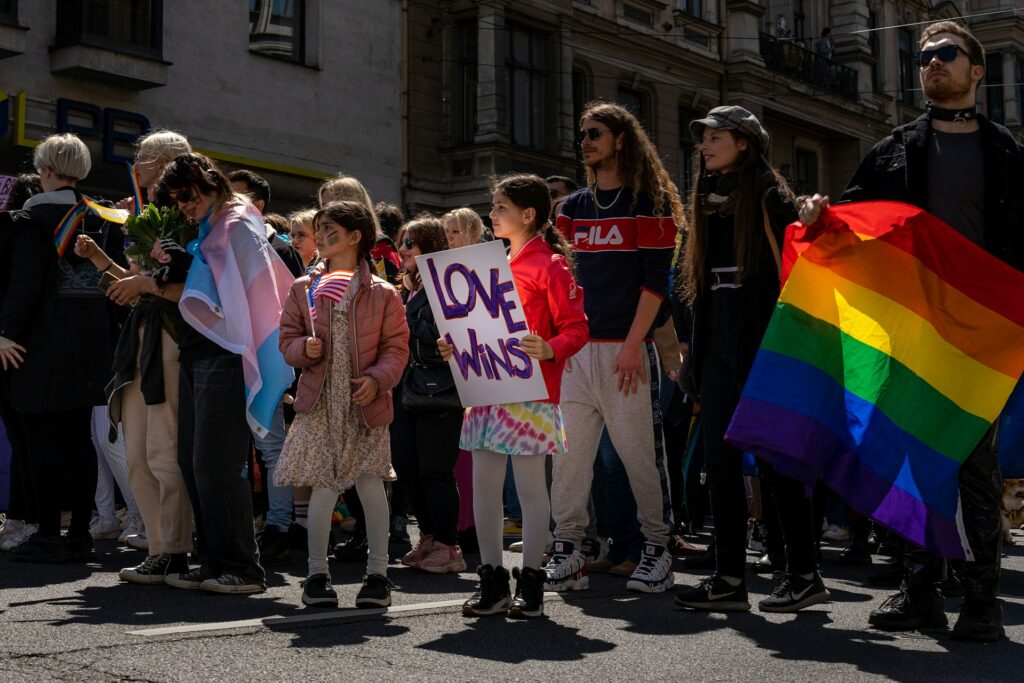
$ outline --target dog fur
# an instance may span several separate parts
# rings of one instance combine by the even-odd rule
[[[1003,534],[1004,542],[1008,544],[1014,544],[1010,531],[1013,528],[1024,528],[1024,479],[1005,479],[1003,485],[1002,506]]]

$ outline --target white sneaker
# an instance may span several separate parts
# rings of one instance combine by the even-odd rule
[[[117,539],[122,532],[122,526],[120,521],[116,517],[112,518],[104,518],[97,516],[92,519],[89,528],[90,535],[94,540]]]
[[[124,518],[122,522],[122,530],[120,534],[117,538],[119,543],[125,543],[128,537],[139,534],[145,536],[145,532],[144,525],[140,517],[128,514]]]
[[[552,543],[551,559],[544,568],[546,579],[545,588],[549,590],[558,592],[584,590],[589,589],[589,579],[585,565],[585,559],[581,552],[576,548],[574,543],[566,540],[557,539]]]
[[[666,546],[650,542],[645,542],[639,563],[627,582],[626,586],[627,590],[649,593],[663,593],[674,584],[674,575],[672,569],[672,557],[667,551]]]
[[[149,550],[149,545],[148,540],[144,534],[136,534],[127,536],[124,542],[126,546],[136,550],[148,552]]]
[[[836,524],[831,524],[823,533],[821,537],[824,540],[839,542],[850,540],[850,533],[848,528],[840,526]]]
[[[510,552],[517,553],[523,553],[523,541],[517,541],[512,543],[511,543],[508,549]]]
[[[0,550],[5,551],[9,551],[20,545],[38,531],[38,526],[33,524],[27,524],[14,520],[8,520],[7,527],[11,531],[5,530],[3,535],[3,539],[0,543]],[[15,529],[11,529],[16,521],[18,525]]]

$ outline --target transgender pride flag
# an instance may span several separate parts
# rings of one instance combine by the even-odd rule
[[[223,348],[242,356],[246,393],[247,420],[252,431],[260,437],[266,434],[281,397],[294,378],[294,371],[286,363],[278,348],[280,314],[294,278],[266,239],[262,217],[254,206],[242,200],[230,200],[216,215],[206,217],[201,221],[199,237],[187,247],[194,257],[179,306],[185,321],[206,337]]]
[[[973,558],[962,529],[957,470],[999,418],[1024,370],[1024,275],[979,248],[938,219],[913,206],[889,201],[841,205],[823,213],[820,231],[795,224],[788,228],[785,253],[787,280],[726,436],[731,442],[776,464],[780,470],[810,483],[820,478],[853,507],[912,541],[948,558]],[[1004,418],[1005,448],[1014,448],[1013,403]]]

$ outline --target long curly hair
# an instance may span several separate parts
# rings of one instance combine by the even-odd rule
[[[661,218],[664,214],[664,204],[668,202],[671,214],[677,225],[681,227],[685,224],[684,210],[677,187],[661,162],[657,150],[639,121],[634,115],[622,106],[605,102],[590,102],[580,116],[579,124],[591,119],[607,126],[615,138],[623,134],[622,148],[617,152],[616,159],[619,174],[624,183],[632,189],[634,210],[641,192],[648,193],[653,203],[655,215]],[[588,185],[596,185],[596,171],[588,166],[586,170]]]

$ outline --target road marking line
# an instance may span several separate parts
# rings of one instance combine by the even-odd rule
[[[242,620],[193,624],[129,631],[128,635],[149,637],[257,627],[271,627],[296,624],[343,620],[354,617],[374,615],[389,615],[404,614],[461,606],[465,599],[421,603],[370,609],[348,608],[330,611],[302,613],[290,616],[273,616]],[[549,601],[553,598],[562,599],[561,593],[545,592],[545,602]]]
[[[383,614],[391,615],[458,606],[463,605],[464,599],[394,606],[387,609],[381,608],[367,609],[351,608],[336,610],[328,612],[304,613],[291,616],[273,616],[244,620],[182,625],[178,626],[139,630],[126,632],[130,635],[148,636],[148,637],[208,631],[236,629],[263,626],[267,627],[312,622],[339,620],[360,616]]]

